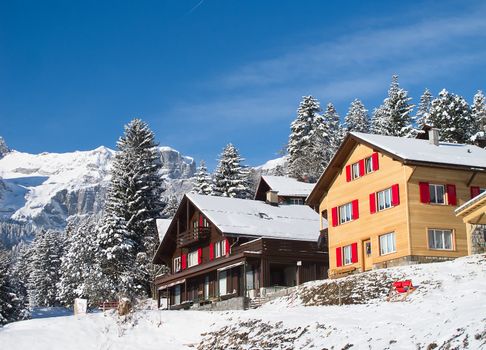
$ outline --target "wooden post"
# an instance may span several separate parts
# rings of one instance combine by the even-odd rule
[[[247,263],[245,259],[243,266],[243,291],[242,295],[245,297],[247,297],[247,278],[246,271]]]

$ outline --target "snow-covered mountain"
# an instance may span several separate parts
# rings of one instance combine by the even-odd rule
[[[263,164],[254,168],[254,169],[264,175],[283,175],[282,171],[283,172],[287,172],[286,171],[288,164],[288,156],[287,155],[274,159],[272,159]]]
[[[102,146],[90,151],[80,151],[64,153],[51,153],[31,154],[13,150],[6,152],[0,156],[0,221],[5,221],[32,224],[37,227],[62,229],[65,225],[67,218],[72,215],[79,215],[101,211],[104,196],[110,177],[109,171],[115,151]],[[195,163],[193,159],[182,155],[177,151],[169,147],[160,147],[160,160],[162,165],[161,180],[166,182],[167,194],[174,194],[179,195],[191,189],[191,178],[195,173]]]

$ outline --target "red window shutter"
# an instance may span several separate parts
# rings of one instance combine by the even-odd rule
[[[370,213],[372,214],[376,213],[376,193],[372,193],[369,195]]]
[[[379,170],[379,162],[378,153],[376,152],[372,154],[372,161],[373,171]]]
[[[337,267],[341,267],[342,265],[342,251],[341,247],[337,247],[336,250],[336,265]]]
[[[480,187],[474,186],[473,185],[470,189],[471,197],[471,199],[479,195],[480,193]]]
[[[347,165],[346,168],[346,181],[349,182],[351,181],[351,165]]]
[[[453,206],[457,205],[456,186],[453,184],[447,184],[446,186],[447,190],[448,204]]]
[[[209,260],[214,260],[214,243],[211,243],[209,246]]]
[[[338,209],[337,207],[333,207],[332,210],[332,226],[334,227],[338,226],[338,213],[337,209]]]
[[[394,184],[391,189],[392,189],[392,205],[394,206],[398,206],[400,203],[399,190],[399,186],[398,184]]]
[[[187,267],[187,254],[182,254],[181,259],[181,266],[182,270],[185,270]]]
[[[199,226],[200,228],[203,227],[203,217],[200,213],[199,218]]]
[[[353,200],[352,205],[352,216],[353,220],[355,220],[359,218],[359,204],[358,200]]]
[[[229,255],[230,253],[230,247],[229,240],[227,239],[225,240],[226,250],[226,255]]]
[[[202,248],[198,248],[198,265],[202,263]]]
[[[365,160],[363,159],[362,158],[359,162],[359,166],[360,176],[366,175],[365,174]]]
[[[429,183],[424,182],[420,182],[419,184],[420,194],[420,199],[421,203],[426,203],[426,204],[430,203],[430,196]]]
[[[352,259],[352,263],[354,263],[358,262],[358,245],[357,243],[353,243],[351,246]]]

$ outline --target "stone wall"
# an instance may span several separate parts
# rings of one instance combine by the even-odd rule
[[[472,250],[471,254],[476,254],[485,253],[486,251],[486,225],[475,225],[471,237]]]
[[[236,297],[226,300],[219,301],[208,304],[202,305],[196,304],[191,307],[191,310],[215,311],[239,310],[246,310],[248,303],[247,298],[243,297]]]

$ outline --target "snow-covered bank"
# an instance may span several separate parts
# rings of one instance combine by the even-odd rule
[[[112,314],[93,314],[85,316],[73,316],[25,321],[10,324],[0,330],[0,349],[26,349],[52,350],[61,349],[181,349],[185,348],[210,349],[453,349],[486,349],[486,255],[476,255],[449,262],[401,267],[348,277],[340,282],[356,285],[358,289],[369,290],[362,295],[371,295],[367,301],[357,296],[350,305],[315,306],[334,302],[328,299],[325,286],[336,281],[320,281],[307,283],[295,294],[279,299],[256,310],[223,312],[183,311],[138,311],[129,320],[121,321]],[[382,286],[375,290],[369,289],[381,279],[386,280],[397,278],[410,278],[420,287],[404,302],[386,302]],[[316,298],[309,297],[313,292]]]

